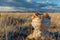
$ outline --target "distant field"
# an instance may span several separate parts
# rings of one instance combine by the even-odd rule
[[[22,18],[27,20],[27,23],[25,24],[30,24],[31,20],[30,22],[31,18],[31,17],[34,12],[28,13],[30,12],[24,12],[26,13],[22,12],[14,12],[16,13],[12,12],[4,12],[0,13],[1,16],[0,17],[1,22],[2,20],[6,20],[8,16],[9,17],[10,16],[16,18]],[[51,17],[51,22],[53,22],[57,25],[60,26],[60,13],[49,13],[49,14]]]
[[[24,12],[21,12],[21,13],[20,12],[12,13],[12,12],[8,13],[6,12],[6,13],[0,13],[1,14],[1,16],[8,17],[8,16],[12,16],[12,17],[19,17],[19,18],[28,18],[28,19],[31,18],[32,14],[33,14],[33,12],[30,13],[29,12],[26,12],[24,13]],[[51,16],[51,20],[56,23],[60,25],[60,13],[49,13],[50,16]],[[28,18],[29,17],[29,18]]]

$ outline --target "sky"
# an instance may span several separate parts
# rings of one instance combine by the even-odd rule
[[[42,12],[49,11],[58,11],[59,13],[60,9],[60,0],[0,0],[0,11],[44,11]]]

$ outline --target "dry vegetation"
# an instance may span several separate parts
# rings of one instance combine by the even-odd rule
[[[31,13],[27,12],[24,13],[24,12],[2,12],[0,13],[0,40],[3,40],[4,35],[6,35],[6,33],[5,32],[7,31],[7,34],[11,33],[11,35],[13,35],[14,36],[16,32],[16,35],[18,35],[17,37],[15,37],[16,38],[16,40],[18,39],[20,39],[20,40],[24,40],[24,38],[23,39],[20,39],[20,38],[22,38],[22,37],[18,37],[19,35],[18,32],[20,32],[20,27],[25,28],[26,26],[27,30],[28,30],[28,34],[27,35],[29,35],[30,33],[32,33],[33,30],[32,30],[32,27],[30,23],[31,23],[31,17],[34,12],[31,12]],[[57,31],[60,33],[59,29],[60,30],[60,13],[49,13],[50,16],[51,16],[51,26],[56,26]],[[25,32],[23,31],[22,33],[24,34]],[[53,28],[49,28],[52,29],[51,31],[53,30]],[[6,22],[10,20],[10,22]],[[10,19],[12,19],[11,21]],[[5,27],[6,27],[6,30]],[[10,17],[10,19],[9,18]],[[10,40],[8,39],[8,40]],[[12,20],[13,20],[13,21]],[[11,22],[12,21],[12,22]],[[10,35],[9,35],[10,36]],[[23,35],[24,36],[24,35]],[[11,40],[12,40],[12,39]]]

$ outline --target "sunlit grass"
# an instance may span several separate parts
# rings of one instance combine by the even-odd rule
[[[0,13],[0,22],[4,22],[2,24],[2,26],[0,26],[0,30],[2,30],[0,32],[2,35],[3,36],[5,32],[5,28],[4,30],[5,26],[4,23],[8,18],[9,17],[13,17],[14,18],[26,20],[26,22],[21,25],[21,24],[18,25],[20,26],[16,25],[18,27],[16,27],[12,25],[7,26],[6,24],[7,28],[8,33],[9,31],[13,32],[11,31],[16,32],[19,27],[30,27],[31,21],[32,20],[31,17],[33,13],[21,13],[17,12],[19,13]],[[56,26],[60,31],[60,13],[50,13],[48,14],[52,17],[51,18],[52,25],[56,25],[54,24],[58,25]]]

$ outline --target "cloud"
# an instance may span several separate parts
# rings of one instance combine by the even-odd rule
[[[28,8],[28,9],[25,7],[14,7],[4,6],[0,6],[0,11],[32,11],[33,9],[32,8]]]
[[[42,2],[40,1],[35,2],[38,3],[47,3],[43,1]]]
[[[6,2],[13,2],[15,0],[6,0]]]
[[[27,2],[31,2],[33,0],[26,0]]]
[[[50,6],[47,6],[43,7],[40,8],[44,9],[52,9],[54,7]]]
[[[4,6],[6,7],[0,6],[0,11],[13,11],[14,9],[14,7],[10,7]]]
[[[33,11],[35,9],[31,8],[21,7],[14,7],[14,10],[19,11]]]
[[[41,9],[45,9],[50,10],[48,9],[53,10],[60,10],[60,7],[56,7],[50,6],[44,6],[46,7],[41,7]]]
[[[44,10],[42,11],[46,10],[50,10],[48,9],[55,10],[59,10],[59,8],[53,6],[57,6],[57,4],[53,3],[49,3],[51,2],[50,0],[48,4],[46,3],[44,2],[46,1],[38,0],[0,0],[0,12],[1,10],[4,11],[35,11]],[[58,5],[59,7],[59,4]]]

